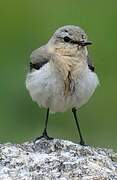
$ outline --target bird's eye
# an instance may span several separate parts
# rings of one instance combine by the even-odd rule
[[[67,36],[65,36],[64,39],[65,42],[70,42],[72,40]]]

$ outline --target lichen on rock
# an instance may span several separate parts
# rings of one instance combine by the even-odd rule
[[[113,152],[113,150],[108,149],[96,148],[88,146],[82,146],[68,141],[56,139],[52,140],[47,140],[43,138],[38,141],[34,144],[33,142],[28,142],[21,144],[13,144],[9,143],[5,144],[0,144],[0,180],[109,180],[117,180],[117,154]]]

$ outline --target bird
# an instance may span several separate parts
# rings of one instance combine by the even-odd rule
[[[43,45],[32,52],[30,57],[29,70],[26,77],[26,87],[33,101],[37,103],[41,107],[43,107],[47,109],[45,121],[45,125],[44,130],[41,136],[35,139],[36,141],[42,138],[45,138],[50,141],[53,137],[49,137],[48,132],[47,133],[49,114],[51,113],[71,111],[75,120],[79,135],[80,139],[79,144],[85,145],[85,142],[81,132],[80,125],[77,116],[77,112],[79,108],[88,102],[90,98],[93,94],[96,88],[99,84],[99,80],[97,75],[95,72],[95,68],[89,55],[87,46],[91,45],[93,43],[88,40],[87,34],[85,32],[82,28],[76,25],[66,25],[57,29],[47,43],[47,44]]]

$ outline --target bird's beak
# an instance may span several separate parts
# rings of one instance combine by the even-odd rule
[[[80,41],[77,43],[81,46],[93,45],[92,44],[92,42],[90,41]]]

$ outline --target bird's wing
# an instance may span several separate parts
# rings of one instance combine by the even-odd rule
[[[37,49],[33,51],[30,57],[30,71],[33,69],[39,70],[40,68],[49,62],[50,57],[48,52],[47,51],[46,47],[45,46],[41,46],[43,47]]]
[[[87,63],[90,70],[94,72],[95,68],[94,65],[93,65],[91,60],[89,56],[87,56]]]

